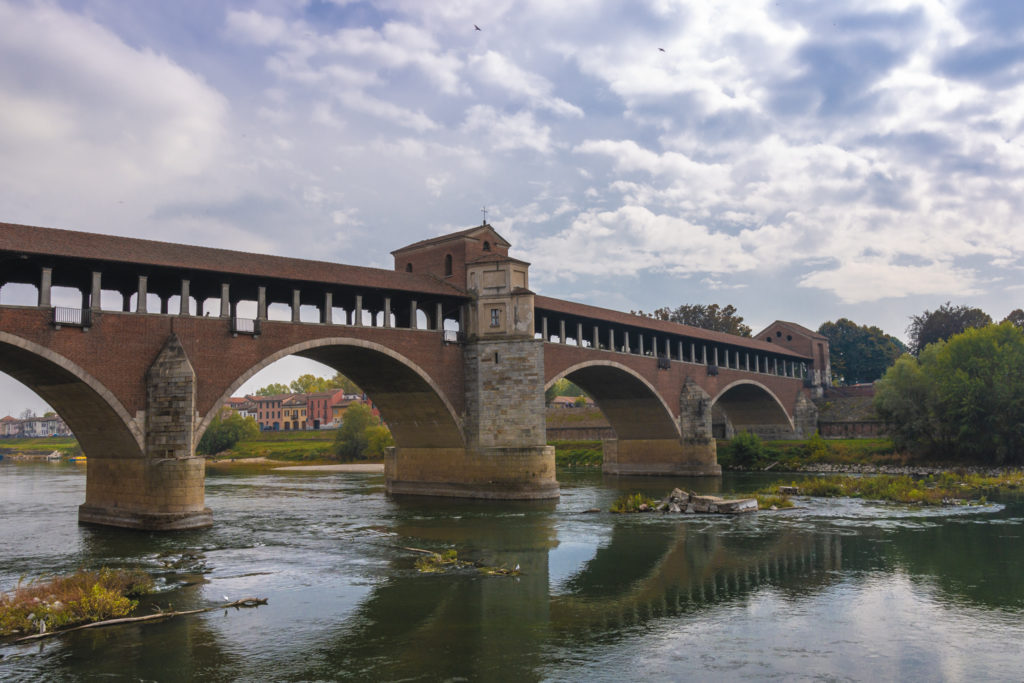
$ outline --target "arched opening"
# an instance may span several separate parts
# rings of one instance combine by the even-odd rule
[[[108,389],[77,365],[52,351],[8,333],[0,332],[0,371],[29,389],[56,412],[74,434],[86,455],[92,454],[110,458],[140,458],[144,451],[144,438],[140,427]]]
[[[407,358],[383,346],[362,340],[347,338],[328,338],[298,344],[281,350],[265,359],[235,380],[197,427],[195,439],[197,443],[212,420],[229,398],[243,389],[256,390],[251,380],[259,381],[257,374],[283,359],[295,361],[297,357],[318,363],[349,378],[364,392],[390,431],[397,446],[411,448],[461,448],[464,443],[457,412],[444,396],[441,390],[425,371]],[[280,414],[267,415],[265,428],[284,428],[283,406]]]
[[[405,272],[410,273],[414,272],[413,271],[413,266],[411,263],[407,263],[405,267]]]
[[[794,431],[793,422],[780,401],[769,389],[760,383],[748,380],[740,380],[729,385],[712,400],[713,435],[718,438],[730,438],[737,432],[748,431],[766,439],[779,438],[791,438]]]
[[[484,241],[482,246],[482,250],[485,252],[490,252],[491,250],[491,246],[489,241]]]
[[[573,366],[551,379],[546,385],[546,389],[560,379],[565,378],[582,388],[594,401],[607,420],[618,439],[625,440],[676,439],[681,435],[672,412],[648,382],[626,366],[610,361],[591,361]]]

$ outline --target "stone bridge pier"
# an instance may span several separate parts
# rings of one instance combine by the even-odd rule
[[[87,463],[86,501],[79,509],[79,522],[152,530],[173,530],[208,527],[213,523],[212,511],[204,504],[205,459],[194,454],[196,411],[196,375],[177,335],[172,334],[146,375],[146,409],[143,416],[144,438],[140,453],[123,454],[90,450]]]
[[[619,438],[603,440],[603,472],[608,474],[629,475],[719,476],[722,469],[717,462],[716,443],[712,435],[712,398],[695,382],[688,377],[681,392],[679,418],[673,426],[678,430],[672,433],[666,425],[656,439],[649,431],[644,438],[632,438],[631,430],[626,431],[626,439],[620,434],[621,428],[615,429]]]

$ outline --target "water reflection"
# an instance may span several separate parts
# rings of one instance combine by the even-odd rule
[[[667,484],[708,492],[694,482],[639,481],[588,475],[563,477],[561,502],[511,503],[386,498],[380,476],[236,473],[209,477],[206,496],[218,519],[214,528],[168,535],[76,526],[73,512],[84,493],[84,478],[76,471],[0,464],[0,583],[7,589],[22,575],[104,565],[141,565],[163,577],[168,587],[148,602],[181,610],[254,594],[271,598],[266,608],[68,635],[39,647],[1,646],[0,678],[85,680],[103,676],[163,680],[399,680],[562,680],[698,674],[722,677],[872,677],[957,678],[960,670],[990,677],[1024,662],[1019,653],[992,649],[1024,636],[1020,618],[1024,594],[1021,504],[966,510],[927,511],[851,501],[805,501],[798,511],[736,518],[584,514],[591,506],[606,510],[620,493],[640,490],[664,496]],[[456,549],[461,557],[493,566],[521,566],[519,577],[485,576],[471,570],[426,576],[413,568],[417,555],[406,548]],[[167,567],[162,552],[178,557],[187,551],[200,559],[184,567]],[[722,490],[743,490],[754,482],[726,478]],[[41,490],[49,492],[47,506],[30,505]]]

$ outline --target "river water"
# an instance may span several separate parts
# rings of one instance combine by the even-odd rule
[[[191,609],[249,596],[267,597],[269,605],[75,633],[30,645],[0,644],[0,680],[282,681],[321,680],[523,681],[741,679],[824,680],[1022,680],[1024,671],[1024,503],[1013,499],[985,507],[926,510],[851,501],[802,501],[798,510],[732,517],[588,514],[591,507],[607,510],[619,494],[640,490],[662,497],[675,485],[703,492],[752,490],[766,481],[751,474],[719,480],[615,479],[592,473],[559,473],[563,497],[556,503],[507,503],[387,498],[382,475],[236,472],[207,476],[206,498],[216,520],[209,530],[163,534],[77,526],[75,509],[84,499],[84,468],[73,465],[0,462],[0,590],[10,590],[22,578],[103,566],[141,566],[159,576],[160,592],[144,600],[138,615],[160,608]],[[520,569],[520,576],[484,576],[470,570],[439,574],[419,574],[411,548],[457,551],[463,559]]]

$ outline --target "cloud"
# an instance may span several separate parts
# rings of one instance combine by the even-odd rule
[[[483,55],[470,58],[469,66],[480,80],[493,86],[504,90],[512,96],[524,98],[534,107],[546,109],[561,116],[582,118],[583,112],[580,108],[552,95],[553,85],[550,81],[536,74],[525,71],[501,54],[489,50]]]
[[[887,298],[921,295],[948,296],[952,294],[959,296],[975,295],[982,292],[972,271],[957,268],[948,263],[931,263],[923,266],[897,265],[883,260],[846,262],[836,269],[811,271],[799,281],[799,286],[824,289],[832,292],[841,302],[853,304],[875,301]]]
[[[496,151],[508,151],[518,149],[531,149],[537,152],[546,153],[552,151],[551,130],[548,126],[539,125],[531,112],[524,111],[509,115],[501,113],[487,105],[476,105],[469,109],[462,127],[463,132],[481,132],[487,139],[491,148]]]

